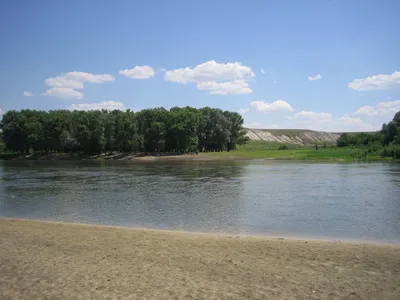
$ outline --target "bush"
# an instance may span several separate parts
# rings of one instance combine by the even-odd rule
[[[384,147],[384,148],[381,155],[384,157],[391,157],[395,159],[400,159],[400,145],[389,145],[391,146]]]
[[[366,158],[368,154],[368,150],[359,150],[352,152],[350,155],[351,158],[361,160],[367,159]]]
[[[279,148],[279,150],[288,150],[288,146],[286,145],[281,145]]]

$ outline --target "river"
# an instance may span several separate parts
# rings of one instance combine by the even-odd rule
[[[176,230],[277,236],[288,237],[350,240],[400,243],[400,164],[365,164],[262,162],[175,162],[137,163],[117,161],[78,161],[72,162],[50,161],[0,161],[0,217],[35,219]]]

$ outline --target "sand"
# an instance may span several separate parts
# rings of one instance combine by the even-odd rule
[[[136,229],[20,220],[0,219],[0,299],[272,299],[400,299],[400,245],[353,244],[336,242],[293,240],[270,238],[230,236]]]

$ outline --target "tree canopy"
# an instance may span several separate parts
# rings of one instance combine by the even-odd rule
[[[175,107],[168,110],[161,107],[134,112],[129,110],[123,112],[118,110],[110,111],[74,111],[64,110],[42,111],[33,110],[9,111],[4,114],[0,126],[3,136],[4,146],[7,150],[22,153],[41,151],[47,152],[76,152],[88,154],[100,153],[109,151],[132,152],[175,152],[182,153],[198,151],[219,151],[235,149],[237,144],[246,142],[245,131],[243,127],[243,117],[238,113],[207,107],[199,109],[188,107]]]

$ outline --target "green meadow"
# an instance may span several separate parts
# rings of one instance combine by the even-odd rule
[[[294,145],[284,145],[288,148],[285,150],[279,150],[279,148],[283,148],[283,144],[261,141],[249,141],[247,144],[238,146],[236,150],[228,152],[216,152],[200,153],[204,156],[225,158],[256,159],[270,159],[293,160],[320,160],[353,161],[361,160],[364,161],[392,161],[392,158],[383,158],[377,153],[368,153],[368,149],[364,148],[346,147],[337,147],[333,145],[318,145],[317,151],[315,147],[307,146],[302,147]]]

